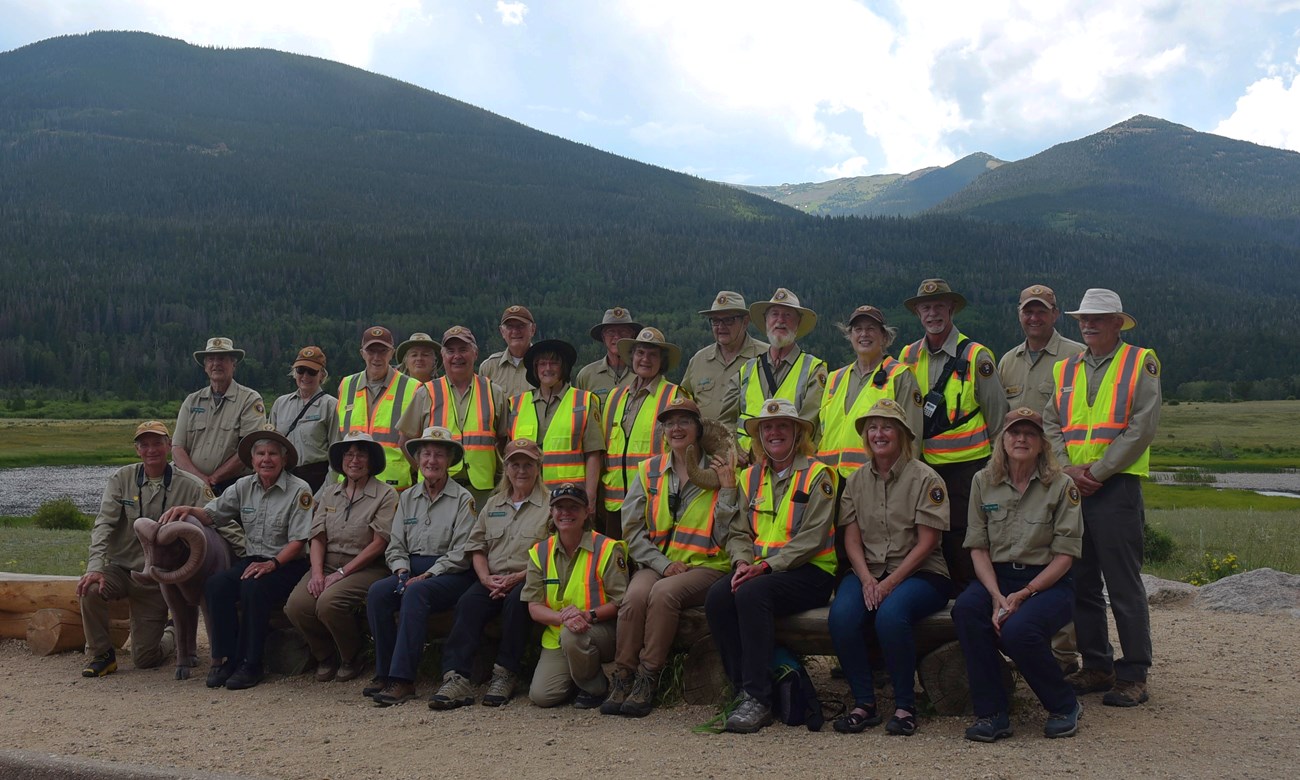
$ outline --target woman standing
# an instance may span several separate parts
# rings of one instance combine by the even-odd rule
[[[313,493],[320,489],[327,476],[329,464],[329,447],[340,439],[337,415],[338,400],[320,387],[328,376],[326,354],[318,346],[306,346],[299,351],[289,376],[295,380],[296,391],[279,397],[272,405],[270,419],[276,430],[291,442],[296,452],[298,465],[293,468],[292,473],[307,482]]]
[[[439,360],[438,355],[442,345],[425,332],[415,332],[409,338],[397,346],[396,359],[401,371],[416,380],[422,385],[439,376]]]

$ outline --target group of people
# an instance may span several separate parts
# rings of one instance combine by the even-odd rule
[[[1054,328],[1060,313],[1052,289],[1034,284],[1021,293],[1018,310],[1025,341],[1001,358],[956,329],[954,318],[967,302],[942,279],[928,279],[905,304],[925,330],[922,338],[889,355],[897,330],[876,306],[860,305],[839,326],[856,358],[835,372],[797,343],[817,325],[817,315],[785,287],[751,306],[737,292],[721,291],[703,311],[715,340],[689,360],[680,386],[666,379],[682,361],[682,349],[620,307],[610,308],[589,333],[606,354],[576,372],[577,349],[563,339],[533,340],[537,323],[527,306],[509,305],[499,321],[506,348],[481,360],[476,335],[457,324],[436,340],[421,332],[399,344],[384,326],[367,327],[360,342],[365,368],[325,392],[327,357],[317,345],[301,348],[290,370],[297,389],[275,400],[268,423],[260,395],[233,380],[242,351],[221,337],[194,354],[210,382],[183,402],[172,438],[160,422],[142,423],[135,436],[141,463],[120,470],[106,488],[80,590],[90,660],[82,674],[99,677],[116,669],[105,600],[131,597],[133,660],[140,667],[162,663],[166,607],[155,590],[130,580],[140,552],[128,529],[137,516],[212,525],[231,546],[237,563],[206,582],[213,654],[207,685],[240,690],[260,683],[269,616],[279,605],[307,640],[321,682],[354,680],[367,670],[358,615],[363,607],[375,648],[375,674],[362,693],[380,707],[413,700],[431,614],[451,614],[433,709],[452,709],[475,701],[474,662],[487,624],[499,618],[501,636],[482,704],[502,705],[515,695],[530,637],[540,624],[542,649],[527,692],[539,707],[564,703],[637,718],[651,712],[683,609],[701,606],[736,697],[724,727],[747,734],[773,722],[774,618],[830,604],[828,629],[854,700],[834,729],[853,734],[884,722],[890,735],[916,733],[914,625],[949,605],[966,660],[975,716],[966,738],[989,743],[1012,733],[1000,655],[1009,656],[1047,711],[1046,736],[1074,735],[1086,693],[1103,692],[1107,706],[1144,703],[1152,646],[1141,579],[1143,510],[1140,486],[1160,409],[1159,363],[1153,352],[1122,341],[1135,321],[1111,290],[1089,289],[1075,311],[1083,342],[1068,341]],[[893,714],[878,711],[869,643],[877,642],[893,689]],[[1120,638],[1120,658],[1109,644],[1103,577]]]

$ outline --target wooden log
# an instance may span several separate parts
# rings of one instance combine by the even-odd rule
[[[26,639],[27,626],[32,612],[0,612],[0,638],[9,639]]]
[[[85,647],[85,636],[80,614],[69,610],[48,608],[35,611],[29,619],[25,635],[29,649],[33,655],[44,656],[60,652],[75,650],[80,651]],[[121,647],[125,641],[129,632],[129,620],[110,620],[110,639],[115,647]]]
[[[0,612],[19,613],[33,613],[38,610],[48,608],[63,609],[79,614],[79,600],[76,594],[76,587],[80,577],[70,576],[24,574],[0,572]],[[110,602],[110,617],[117,619],[129,618],[129,602],[125,599]]]
[[[706,635],[696,640],[690,648],[684,662],[682,673],[682,696],[685,703],[700,705],[720,705],[728,688],[728,682],[720,657],[710,635]]]
[[[918,672],[921,683],[937,714],[942,716],[970,714],[972,710],[967,670],[959,642],[950,641],[922,657],[918,665]],[[1001,665],[1002,683],[1009,693],[1014,690],[1014,679],[1009,664],[1003,659]]]

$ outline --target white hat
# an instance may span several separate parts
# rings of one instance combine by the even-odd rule
[[[1116,314],[1123,318],[1124,322],[1121,330],[1128,330],[1136,327],[1136,321],[1134,317],[1124,312],[1122,303],[1118,294],[1111,290],[1103,288],[1089,288],[1085,293],[1077,310],[1066,312],[1070,316],[1077,318],[1083,315],[1095,315]]]

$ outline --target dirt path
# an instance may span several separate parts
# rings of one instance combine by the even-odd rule
[[[1131,711],[1102,707],[1099,694],[1087,697],[1079,736],[1052,742],[1041,737],[1042,713],[1021,684],[1014,738],[989,746],[962,740],[967,718],[929,718],[913,738],[889,737],[879,728],[858,737],[774,726],[752,736],[692,734],[691,728],[712,716],[710,708],[683,706],[661,709],[642,721],[613,718],[566,708],[542,711],[521,698],[498,710],[476,706],[446,713],[431,712],[422,701],[388,709],[373,708],[359,696],[361,682],[317,684],[310,677],[276,678],[246,693],[205,689],[202,672],[186,683],[174,681],[169,670],[136,672],[128,667],[105,679],[82,680],[77,654],[33,659],[20,642],[0,642],[0,747],[136,764],[287,778],[509,777],[533,780],[604,775],[674,777],[1066,777],[1286,777],[1300,764],[1300,621],[1285,617],[1232,616],[1180,607],[1152,609],[1157,662],[1151,677],[1152,701]],[[847,695],[843,682],[822,680],[828,694]]]

